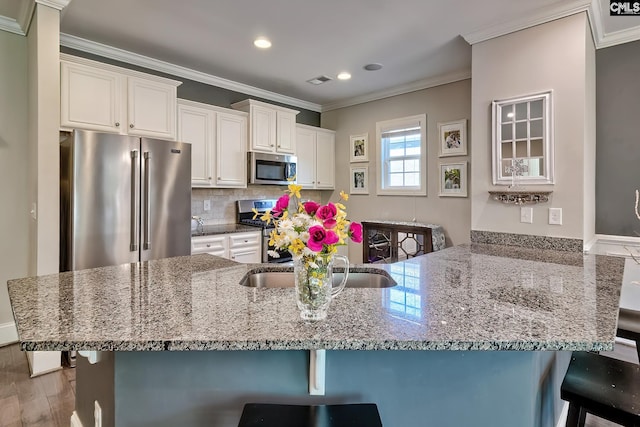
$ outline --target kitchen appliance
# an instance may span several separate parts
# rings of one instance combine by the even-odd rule
[[[296,156],[277,154],[253,152],[248,152],[248,182],[251,184],[261,184],[286,185],[295,181],[297,160]]]
[[[284,263],[292,261],[292,255],[287,251],[277,251],[280,256],[277,258],[268,254],[268,250],[274,250],[274,247],[269,245],[269,237],[271,232],[275,227],[272,221],[268,224],[259,218],[263,213],[275,206],[277,200],[269,199],[255,199],[251,200],[241,200],[237,201],[238,223],[254,227],[261,228],[263,237],[262,242],[262,263]],[[259,214],[254,220],[255,213],[252,209],[256,209]]]
[[[75,130],[60,144],[60,271],[69,271],[191,254],[191,145],[185,143],[87,131]]]

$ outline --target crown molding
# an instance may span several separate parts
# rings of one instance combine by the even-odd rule
[[[138,66],[211,85],[257,97],[317,112],[321,112],[321,106],[317,104],[240,83],[173,64],[103,44],[91,41],[67,34],[60,33],[60,45],[70,48]]]
[[[53,8],[60,10],[64,9],[69,4],[71,0],[35,0],[35,3],[41,4]]]
[[[0,30],[2,30],[16,34],[24,36],[25,34],[20,25],[16,20],[2,16],[0,16]]]
[[[18,16],[17,20],[25,35],[26,33],[27,35],[34,12],[35,8],[35,1],[31,0],[23,0]]]
[[[322,112],[328,111],[351,106],[377,100],[438,86],[464,80],[471,78],[471,70],[464,70],[456,72],[421,80],[388,89],[346,99],[322,105]]]
[[[463,38],[471,45],[504,35],[518,31],[554,20],[566,17],[580,12],[587,11],[591,4],[591,0],[575,0],[570,2],[559,4],[553,7],[542,8],[535,11],[524,18],[506,21],[462,35]]]
[[[631,28],[610,33],[604,34],[601,40],[597,44],[597,48],[604,48],[613,46],[629,42],[640,40],[640,26]]]

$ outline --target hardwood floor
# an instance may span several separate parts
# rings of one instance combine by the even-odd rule
[[[30,379],[28,364],[25,353],[20,351],[18,344],[0,348],[0,427],[14,427],[27,426],[68,427],[75,403],[75,369],[65,369]]]
[[[0,347],[0,427],[40,426],[47,427],[69,427],[75,403],[75,370],[68,368],[33,378],[29,377],[28,363],[25,354],[19,350],[18,344]],[[635,349],[617,345],[614,352],[607,353],[608,356],[636,363]],[[618,427],[618,425],[591,415],[587,415],[585,427]]]

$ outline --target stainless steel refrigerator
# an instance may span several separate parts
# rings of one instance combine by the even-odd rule
[[[60,213],[61,229],[60,248],[60,272],[112,265],[190,254],[191,186],[191,145],[186,143],[76,130],[60,144]]]

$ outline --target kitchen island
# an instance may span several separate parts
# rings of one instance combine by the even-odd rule
[[[246,265],[207,255],[174,258],[10,281],[9,290],[23,350],[102,350],[96,365],[79,358],[77,372],[77,412],[84,425],[93,425],[93,400],[102,402],[104,426],[237,425],[243,403],[251,401],[282,403],[341,403],[370,401],[377,404],[386,427],[413,425],[554,426],[559,414],[559,386],[569,361],[570,350],[611,350],[613,346],[624,265],[622,258],[557,251],[474,244],[454,247],[399,263],[356,268],[382,270],[399,284],[387,289],[347,289],[332,302],[326,322],[307,322],[300,320],[293,289],[247,288],[238,284],[250,272],[283,268],[270,265]],[[308,395],[309,350],[326,349],[326,395]]]

